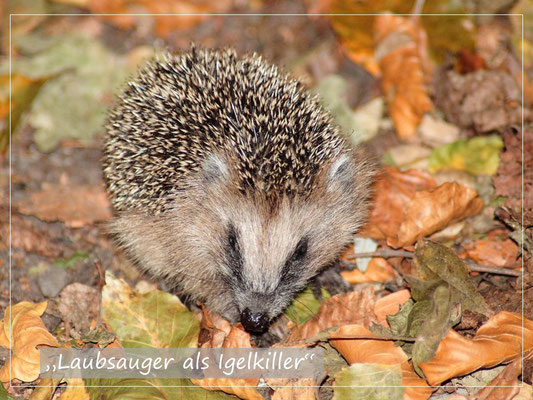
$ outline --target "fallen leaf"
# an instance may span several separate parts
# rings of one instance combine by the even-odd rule
[[[93,287],[82,284],[77,281],[67,286],[61,291],[59,301],[57,307],[65,324],[71,325],[79,333],[89,330],[92,321],[97,320],[100,314],[100,294],[99,290]]]
[[[404,217],[405,210],[411,201],[417,191],[429,190],[437,186],[434,179],[428,173],[418,170],[401,171],[397,168],[393,167],[385,167],[377,178],[374,190],[374,202],[370,218],[359,234],[361,236],[367,236],[376,239],[385,239],[389,237],[395,237]]]
[[[202,310],[202,327],[209,332],[209,338],[199,347],[204,348],[252,348],[252,344],[250,340],[250,334],[245,331],[241,324],[236,324],[230,327],[229,323],[221,317],[208,311],[204,307]],[[204,378],[206,379],[190,379],[194,384],[202,387],[207,390],[213,391],[220,390],[230,394],[235,395],[242,399],[246,399],[259,400],[263,398],[256,389],[259,379]]]
[[[366,271],[362,272],[356,268],[350,271],[341,271],[340,274],[346,281],[352,284],[376,282],[385,282],[393,280],[396,275],[391,265],[383,258],[376,257],[371,259]]]
[[[519,251],[519,249],[515,242],[510,239],[503,240],[505,241],[495,240],[480,240],[476,241],[470,245],[465,247],[466,255],[474,260],[477,264],[501,267],[507,267],[516,264],[518,260],[517,256]]]
[[[177,30],[183,30],[192,28],[202,22],[211,14],[223,13],[229,10],[234,2],[230,0],[225,0],[216,2],[212,2],[205,0],[194,1],[188,0],[166,0],[155,2],[147,0],[87,0],[89,4],[89,8],[93,14],[116,14],[112,15],[102,16],[107,20],[111,22],[120,28],[125,29],[130,28],[139,23],[139,19],[132,14],[136,10],[145,10],[147,14],[177,14],[170,16],[165,16],[147,15],[149,21],[153,21],[156,35],[165,37]]]
[[[309,286],[295,298],[283,313],[297,326],[299,326],[306,322],[317,313],[321,305],[321,302],[314,295],[310,287]],[[332,296],[323,288],[321,290],[323,299],[326,300]]]
[[[347,324],[359,323],[367,327],[377,320],[372,311],[374,307],[375,300],[375,296],[372,290],[367,290],[360,293],[354,292],[333,296],[322,304],[317,314],[299,328],[292,322],[288,324],[292,330],[287,340],[289,342],[309,338],[328,328],[340,326]]]
[[[377,300],[374,307],[374,312],[377,318],[379,324],[389,327],[386,317],[390,315],[395,315],[399,311],[401,306],[407,302],[411,297],[409,290],[404,289],[390,294]]]
[[[453,142],[459,139],[459,133],[460,131],[458,127],[429,114],[425,114],[418,128],[418,132],[421,139],[424,143],[432,147],[435,147]]]
[[[101,221],[109,220],[111,217],[111,208],[104,188],[100,185],[45,185],[42,191],[33,193],[27,199],[20,202],[15,205],[22,214],[33,215],[45,221],[61,221],[70,227],[77,228]]]
[[[462,140],[458,140],[452,143],[434,149],[429,159],[428,169],[432,173],[439,171],[455,170],[464,171],[476,175],[494,175],[498,169],[500,157],[500,152],[503,147],[503,142],[500,136],[485,136]]]
[[[405,399],[402,384],[402,377],[401,370],[398,365],[387,365],[379,364],[366,363],[362,364],[352,364],[335,375],[335,381],[333,387],[334,393],[333,400],[368,399],[380,398],[394,400],[401,400]]]
[[[39,92],[44,83],[50,79],[50,77],[32,78],[20,74],[0,75],[0,88],[5,89],[9,89],[11,83],[11,98],[8,90],[0,90],[0,154],[6,150],[9,143],[9,131],[10,127],[9,122],[9,115],[11,112],[11,133],[15,133],[22,115],[26,110],[30,109],[33,101]]]
[[[427,58],[427,41],[424,30],[419,23],[418,18],[406,18],[388,14],[383,14],[375,17],[374,33],[376,44],[376,58],[382,72],[382,89],[388,104],[390,114],[394,122],[399,137],[404,139],[413,138],[416,134],[416,130],[425,112],[431,111],[433,106],[427,92],[424,75],[430,72],[423,66],[428,63]]]
[[[516,395],[520,392],[520,385],[521,383],[518,378],[522,370],[521,363],[521,359],[518,358],[506,366],[503,371],[490,382],[487,386],[476,393],[476,400],[509,400],[514,399]]]
[[[194,314],[187,309],[176,296],[159,290],[141,295],[133,291],[124,280],[115,278],[110,272],[106,270],[106,284],[102,290],[102,317],[111,327],[124,347],[129,348],[165,348],[196,347],[199,330],[199,322]]]
[[[38,304],[24,301],[17,304],[6,309],[3,318],[0,322],[0,346],[12,349],[12,356],[4,365],[0,371],[0,382],[7,382],[14,378],[19,379],[24,382],[32,382],[38,378],[40,369],[40,346],[54,347],[58,347],[59,345],[55,338],[49,333],[40,317],[44,312],[47,306],[47,301]]]
[[[478,132],[486,132],[499,129],[513,125],[519,125],[522,117],[521,96],[521,90],[514,78],[509,73],[499,70],[479,70],[462,76],[454,71],[448,71],[438,76],[435,81],[435,103],[445,114],[447,119],[461,128],[472,129]],[[524,109],[525,118],[529,110]]]
[[[432,190],[417,192],[413,197],[408,206],[403,217],[402,222],[397,233],[396,237],[389,237],[387,240],[388,245],[396,248],[411,245],[421,238],[429,235],[439,230],[456,221],[476,214],[482,210],[483,206],[483,201],[477,196],[477,192],[470,187],[461,185],[455,182],[447,182]]]
[[[470,339],[462,336],[453,330],[449,331],[445,338],[441,341],[434,358],[419,365],[431,385],[437,385],[450,378],[467,374],[480,368],[486,368],[511,361],[521,356],[522,350],[525,354],[533,349],[533,321],[524,318],[519,314],[503,311],[490,318],[483,326],[479,328],[474,338]],[[522,332],[522,323],[524,328]]]
[[[359,363],[365,363],[398,366],[400,366],[402,373],[402,384],[404,388],[405,399],[420,400],[427,399],[431,394],[433,389],[428,386],[426,382],[417,375],[413,370],[404,351],[392,341],[384,340],[362,339],[341,339],[343,340],[330,339],[330,343],[337,349],[350,364]],[[355,325],[345,325],[334,331],[330,332],[330,337],[342,335],[364,336],[369,338],[376,337],[372,332],[363,326],[357,324]]]

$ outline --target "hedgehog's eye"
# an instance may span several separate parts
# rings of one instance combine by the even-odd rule
[[[295,262],[301,260],[306,256],[308,248],[308,241],[307,237],[303,237],[299,242],[296,247],[294,252],[291,257],[291,262]]]

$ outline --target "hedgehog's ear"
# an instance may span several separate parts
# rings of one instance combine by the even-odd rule
[[[201,174],[204,180],[207,184],[211,184],[219,182],[224,182],[228,180],[230,175],[228,166],[226,160],[220,156],[216,154],[212,153],[205,158],[201,165]]]
[[[332,189],[337,186],[341,186],[343,188],[347,188],[354,184],[353,183],[355,178],[353,160],[348,153],[342,153],[332,162],[329,168],[328,177],[328,186]]]

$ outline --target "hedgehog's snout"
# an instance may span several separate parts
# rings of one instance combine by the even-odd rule
[[[267,331],[269,325],[270,319],[266,312],[252,312],[249,308],[245,308],[241,313],[240,319],[242,324],[247,331],[257,334],[261,334]]]

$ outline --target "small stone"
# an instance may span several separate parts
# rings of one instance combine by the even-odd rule
[[[50,298],[56,297],[65,286],[69,283],[70,279],[69,275],[64,269],[52,266],[50,266],[47,270],[39,275],[37,279],[38,285],[43,296]]]

